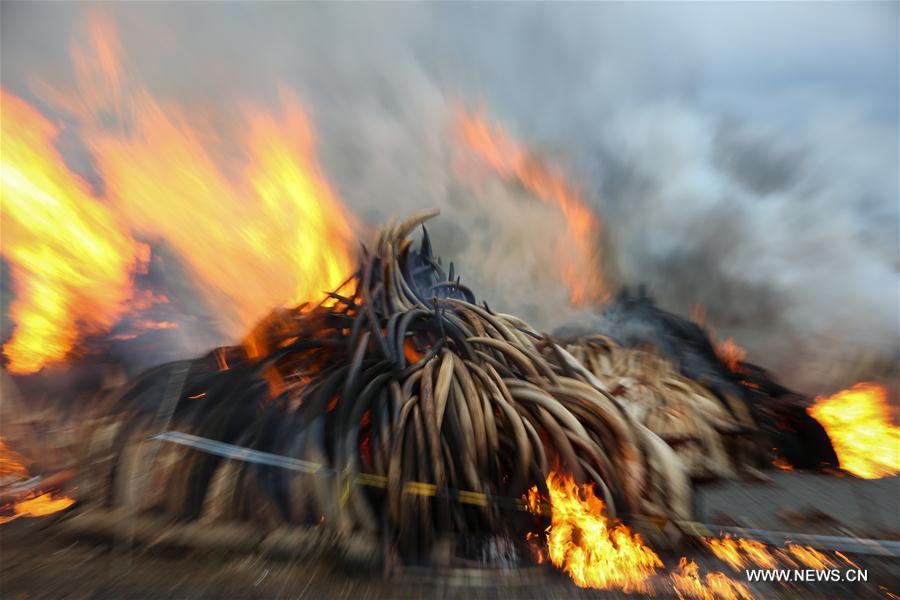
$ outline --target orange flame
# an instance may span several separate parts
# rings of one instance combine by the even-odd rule
[[[817,398],[809,412],[826,430],[843,469],[861,478],[874,479],[890,476],[900,472],[900,428],[892,423],[891,410],[887,401],[887,392],[885,388],[873,383],[862,383],[831,396]]]
[[[10,514],[0,516],[0,524],[25,516],[34,517],[48,515],[69,507],[74,503],[73,499],[66,497],[57,497],[50,493],[45,493],[17,502],[12,506]],[[0,438],[0,480],[5,480],[9,478],[18,479],[24,479],[29,476],[26,459],[7,446],[4,441]]]
[[[470,151],[503,178],[517,181],[542,201],[557,207],[565,219],[570,239],[566,242],[574,245],[575,257],[563,257],[562,275],[570,293],[570,301],[577,306],[585,306],[604,298],[606,293],[600,273],[598,258],[599,251],[595,243],[600,233],[600,223],[577,189],[568,183],[562,173],[545,165],[514,139],[501,127],[488,122],[486,118],[461,112],[458,116],[458,131],[463,142]]]
[[[794,469],[792,465],[783,457],[776,455],[772,461],[772,465],[776,468],[780,470],[787,471],[793,471]]]
[[[201,290],[223,320],[227,332],[238,337],[275,306],[320,300],[347,278],[353,268],[351,218],[324,177],[315,155],[313,131],[297,99],[283,89],[280,114],[275,115],[247,106],[232,117],[247,130],[243,140],[230,140],[199,125],[214,120],[216,116],[160,103],[131,76],[124,63],[115,59],[123,54],[113,25],[95,16],[89,25],[92,52],[78,52],[79,96],[85,105],[75,109],[83,120],[85,142],[92,150],[111,201],[136,231],[150,238],[164,240],[187,263]],[[128,126],[112,132],[102,122],[112,106]],[[241,167],[235,169],[234,148],[242,148]]]
[[[696,304],[691,311],[691,318],[699,325],[705,328],[717,357],[731,372],[738,373],[741,371],[740,363],[745,360],[747,354],[745,349],[741,347],[730,337],[718,342],[716,336],[716,331],[710,324],[706,323],[706,312],[703,306]]]
[[[9,312],[16,329],[2,351],[9,360],[8,369],[16,374],[37,371],[47,363],[63,359],[72,349],[82,334],[107,331],[125,311],[131,294],[131,277],[148,259],[148,249],[135,242],[123,229],[119,220],[94,194],[87,183],[69,171],[53,144],[58,128],[18,97],[2,92],[2,197],[0,201],[4,234],[1,254],[10,263],[15,297]]]
[[[733,571],[739,571],[750,566],[754,566],[766,569],[774,569],[780,566],[796,566],[801,565],[818,570],[834,568],[841,564],[850,564],[855,566],[847,557],[837,551],[831,556],[808,546],[803,546],[791,543],[786,544],[785,548],[771,551],[761,542],[739,538],[733,538],[726,534],[725,538],[709,538],[705,540],[707,544],[717,558],[727,564]]]
[[[746,585],[736,582],[723,573],[713,572],[702,576],[696,563],[683,557],[679,561],[679,569],[670,576],[678,598],[694,598],[704,600],[713,600],[717,599],[728,600],[751,599],[752,595]]]
[[[28,477],[28,470],[23,457],[8,447],[2,439],[0,439],[0,479],[4,479],[8,477],[24,478]]]
[[[778,563],[776,559],[761,542],[731,537],[727,535],[723,538],[712,538],[705,540],[715,556],[730,566],[733,570],[737,571],[751,564],[761,567],[771,569],[776,567]]]
[[[553,565],[569,574],[577,586],[601,589],[617,589],[626,592],[655,593],[653,579],[664,565],[659,556],[625,525],[612,525],[606,516],[604,503],[594,493],[590,485],[577,486],[572,477],[551,473],[547,479],[552,522],[546,531],[546,553]],[[682,557],[678,570],[669,574],[670,583],[680,598],[727,599],[751,598],[749,589],[720,572],[712,572],[701,576],[696,564]],[[536,515],[544,512],[537,486],[531,488],[525,498],[527,509]],[[534,534],[528,534],[526,539],[532,547],[537,561],[541,564],[545,558],[544,550],[538,546]]]
[[[72,49],[77,88],[73,94],[38,85],[37,92],[52,106],[70,115],[103,184],[104,205],[80,178],[72,174],[52,144],[57,129],[23,100],[3,94],[3,179],[4,255],[11,263],[16,295],[12,311],[17,333],[4,349],[15,372],[33,372],[50,360],[63,359],[84,332],[104,332],[118,321],[132,292],[130,276],[147,258],[146,247],[133,242],[132,234],[175,250],[228,334],[238,338],[274,306],[321,300],[348,277],[353,267],[352,218],[326,180],[315,156],[312,129],[298,101],[286,91],[281,94],[281,110],[276,116],[248,107],[227,119],[243,127],[247,134],[238,141],[200,124],[215,121],[217,115],[162,104],[128,72],[114,26],[99,16],[88,21],[89,45]]]
[[[820,570],[832,568],[837,566],[837,562],[825,554],[810,547],[792,544],[788,544],[787,548],[792,558],[804,565],[810,568]]]
[[[551,473],[547,480],[552,510],[551,524],[547,530],[548,553],[552,564],[566,572],[578,586],[605,589],[619,589],[627,592],[647,590],[647,582],[663,564],[655,552],[644,544],[639,535],[633,533],[624,525],[611,525],[606,517],[604,503],[596,497],[589,485],[578,486],[572,478]],[[534,487],[529,497],[532,508],[536,507],[537,491]]]
[[[746,357],[746,351],[735,343],[731,337],[715,344],[716,356],[727,366],[730,371],[735,372],[740,372],[740,363],[744,361]]]
[[[0,524],[11,521],[20,517],[36,517],[49,515],[65,509],[71,506],[75,502],[72,498],[64,497],[56,497],[51,493],[45,493],[35,497],[17,502],[13,507],[13,513],[10,515],[0,515]]]

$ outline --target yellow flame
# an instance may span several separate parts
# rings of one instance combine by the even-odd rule
[[[716,557],[729,565],[733,570],[737,571],[750,565],[771,569],[778,565],[776,558],[771,554],[763,543],[757,541],[731,537],[727,535],[723,538],[712,538],[705,540]]]
[[[457,130],[465,146],[501,177],[517,181],[526,189],[542,201],[557,207],[565,219],[570,238],[565,241],[571,245],[575,256],[560,256],[562,276],[569,290],[571,303],[577,306],[585,306],[604,298],[606,293],[598,261],[599,249],[595,246],[600,232],[600,223],[577,188],[568,183],[562,173],[546,166],[498,125],[493,125],[484,117],[459,112]]]
[[[45,493],[29,499],[18,502],[13,506],[13,515],[0,515],[0,524],[8,522],[20,517],[36,517],[49,515],[65,509],[71,506],[75,502],[72,498],[64,497],[56,497],[51,493]]]
[[[900,472],[900,428],[892,423],[890,408],[887,401],[887,392],[885,388],[873,383],[862,383],[831,396],[817,398],[809,412],[826,430],[843,469],[861,478],[872,479],[886,477]]]
[[[275,306],[321,300],[348,277],[353,266],[351,218],[324,177],[315,155],[313,131],[297,98],[282,89],[280,111],[275,115],[247,105],[232,116],[246,131],[238,141],[208,131],[201,124],[218,116],[163,104],[129,74],[128,68],[114,57],[122,55],[114,26],[96,16],[89,27],[96,62],[88,63],[89,52],[81,53],[80,97],[84,100],[85,142],[92,149],[111,201],[135,230],[152,239],[163,239],[187,263],[200,288],[222,319],[228,333],[239,337]],[[111,132],[102,121],[110,106],[119,110],[130,127]],[[108,96],[100,98],[90,86],[97,81],[104,81]],[[127,92],[128,103],[116,97]],[[242,149],[236,161],[234,147]]]
[[[534,533],[526,536],[538,562],[542,563],[547,555],[553,565],[567,573],[577,586],[601,589],[614,589],[651,595],[657,592],[653,583],[658,571],[664,566],[658,555],[624,525],[612,525],[607,518],[603,501],[596,497],[590,485],[578,486],[570,476],[551,473],[547,479],[552,522],[546,531],[546,553],[538,544]],[[670,573],[667,579],[680,598],[722,599],[752,598],[747,587],[720,572],[700,573],[697,565],[682,557],[678,569]],[[527,492],[525,499],[528,510],[535,514],[544,514],[544,508],[536,485]],[[739,560],[735,558],[725,562],[735,563]]]
[[[17,96],[2,92],[2,153],[0,181],[3,233],[2,254],[10,266],[15,296],[10,308],[10,315],[15,325],[14,335],[4,346],[4,354],[9,360],[8,369],[16,374],[37,371],[49,362],[61,360],[70,352],[82,334],[107,331],[125,311],[130,297],[132,275],[148,258],[146,247],[136,243],[123,228],[119,220],[93,193],[87,183],[70,171],[53,145],[59,129]]]
[[[320,301],[350,275],[353,265],[352,218],[328,183],[316,159],[312,129],[297,99],[283,91],[280,110],[275,115],[247,106],[226,119],[245,133],[232,137],[207,125],[223,116],[161,103],[134,78],[125,64],[114,25],[96,15],[87,21],[88,44],[72,48],[76,89],[70,92],[36,84],[37,93],[51,106],[71,116],[73,130],[90,153],[104,193],[101,199],[69,169],[52,144],[58,129],[24,101],[8,94],[3,95],[3,255],[10,262],[15,295],[11,310],[16,333],[4,349],[13,372],[33,372],[49,361],[63,359],[84,333],[105,332],[119,320],[132,293],[131,274],[148,259],[148,248],[133,241],[133,235],[175,251],[227,334],[238,338],[275,306]]]
[[[552,511],[551,524],[547,530],[548,553],[552,564],[566,572],[578,586],[602,589],[619,589],[627,592],[646,591],[648,581],[663,564],[655,552],[644,544],[639,535],[632,533],[625,525],[611,525],[606,517],[604,503],[595,496],[589,485],[578,486],[572,478],[551,473],[547,481]],[[529,497],[533,510],[536,506],[537,493],[535,487]]]
[[[833,568],[841,564],[854,564],[838,551],[832,555],[826,554],[811,547],[788,543],[784,548],[771,551],[761,542],[739,538],[733,538],[727,535],[723,538],[709,538],[705,541],[717,558],[727,564],[732,570],[737,571],[753,566],[768,569],[774,569],[780,566],[796,566],[801,565],[814,569],[826,569]]]
[[[727,600],[752,599],[752,596],[747,586],[730,578],[725,574],[718,572],[713,572],[701,575],[697,564],[683,557],[680,560],[678,569],[670,577],[678,598],[691,598],[703,600],[714,600],[718,599]]]
[[[820,570],[834,568],[838,563],[827,555],[810,547],[792,544],[788,544],[787,549],[793,559],[810,568]]]

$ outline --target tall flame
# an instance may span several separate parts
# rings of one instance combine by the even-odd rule
[[[885,388],[873,383],[862,383],[831,396],[817,398],[809,412],[826,430],[843,469],[861,478],[875,479],[900,473],[900,428],[892,423],[891,410],[887,401],[887,392]]]
[[[59,129],[19,97],[2,92],[2,159],[0,163],[0,213],[3,226],[2,254],[10,266],[15,297],[9,310],[16,330],[3,349],[10,371],[21,374],[36,371],[49,362],[61,360],[70,352],[81,334],[108,330],[122,314],[131,295],[131,276],[147,261],[147,248],[136,243],[124,229],[119,218],[95,196],[88,184],[69,170],[53,145]]]
[[[571,244],[575,256],[561,256],[562,276],[569,290],[571,302],[576,306],[585,306],[604,298],[606,292],[600,271],[596,241],[600,233],[600,223],[582,196],[579,190],[568,182],[561,171],[548,167],[506,132],[501,126],[492,124],[484,117],[460,112],[458,116],[458,131],[465,146],[484,163],[505,179],[515,180],[542,201],[558,208],[565,220],[569,236],[566,242]]]
[[[578,486],[572,478],[552,473],[547,479],[550,504],[552,508],[551,524],[547,531],[547,543],[549,556],[552,563],[566,572],[578,586],[602,589],[619,589],[626,592],[647,590],[648,581],[663,564],[657,554],[643,543],[639,535],[632,533],[625,525],[611,525],[606,517],[604,503],[594,494],[589,485]],[[537,506],[537,489],[533,488],[529,494],[532,507]]]
[[[69,115],[102,183],[103,198],[96,197],[87,184],[69,170],[52,141],[58,130],[26,102],[4,93],[3,120],[3,179],[4,255],[11,263],[16,295],[11,314],[17,331],[4,350],[16,372],[34,372],[48,361],[64,358],[81,334],[107,331],[121,316],[131,292],[130,275],[147,259],[146,250],[132,236],[174,249],[222,325],[223,332],[238,338],[275,306],[321,300],[348,277],[353,267],[351,216],[327,182],[315,156],[312,129],[298,101],[286,91],[281,93],[281,111],[274,115],[248,106],[227,118],[246,132],[239,140],[205,125],[223,116],[161,103],[128,71],[114,26],[99,15],[87,23],[88,45],[73,47],[72,56],[77,85],[74,93],[36,84],[37,93],[50,105]]]
[[[216,305],[229,333],[238,336],[274,306],[324,298],[324,293],[339,286],[352,270],[349,218],[315,162],[310,127],[300,106],[286,94],[282,118],[252,112],[246,145],[250,163],[234,186],[186,124],[176,120],[145,95],[146,105],[136,116],[135,134],[129,137],[102,138],[93,141],[99,168],[113,202],[135,229],[144,235],[165,240],[187,264],[210,302]]]

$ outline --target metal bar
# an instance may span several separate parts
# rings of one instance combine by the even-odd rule
[[[739,535],[743,538],[758,541],[773,546],[783,546],[787,543],[806,545],[817,549],[896,558],[900,558],[900,542],[838,536],[794,533],[714,525],[695,521],[674,521],[676,525],[687,535],[706,538],[717,537],[717,532]],[[184,445],[230,459],[284,468],[309,474],[324,475],[335,475],[335,471],[322,465],[298,459],[255,450],[220,441],[212,440],[177,431],[169,431],[151,437],[151,439]],[[486,506],[490,503],[514,510],[529,510],[523,499],[496,496],[479,492],[451,489],[437,489],[430,483],[407,481],[404,485],[403,491],[410,494],[442,497],[458,502]],[[354,484],[385,488],[386,479],[380,475],[361,473],[355,478]],[[667,522],[666,518],[641,515],[622,515],[631,519],[642,520],[661,528]],[[549,514],[548,507],[542,506],[542,514]]]

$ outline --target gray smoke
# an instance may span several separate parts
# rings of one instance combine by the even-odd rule
[[[604,220],[604,263],[611,286],[645,283],[663,307],[685,315],[701,304],[720,336],[731,336],[748,349],[750,359],[776,371],[786,382],[816,392],[890,372],[898,359],[899,267],[898,226],[898,7],[897,3],[755,4],[454,4],[170,3],[103,5],[5,2],[2,7],[3,87],[31,100],[35,77],[64,86],[71,76],[68,50],[91,10],[104,9],[117,23],[131,63],[154,94],[187,104],[227,106],[245,99],[274,103],[280,81],[297,91],[314,122],[322,164],[342,197],[364,220],[373,223],[420,208],[438,206],[444,212],[432,228],[437,249],[492,306],[520,314],[545,329],[577,317],[559,280],[554,251],[566,236],[562,218],[519,188],[496,179],[461,175],[451,128],[455,106],[482,107],[549,161],[565,166]]]

